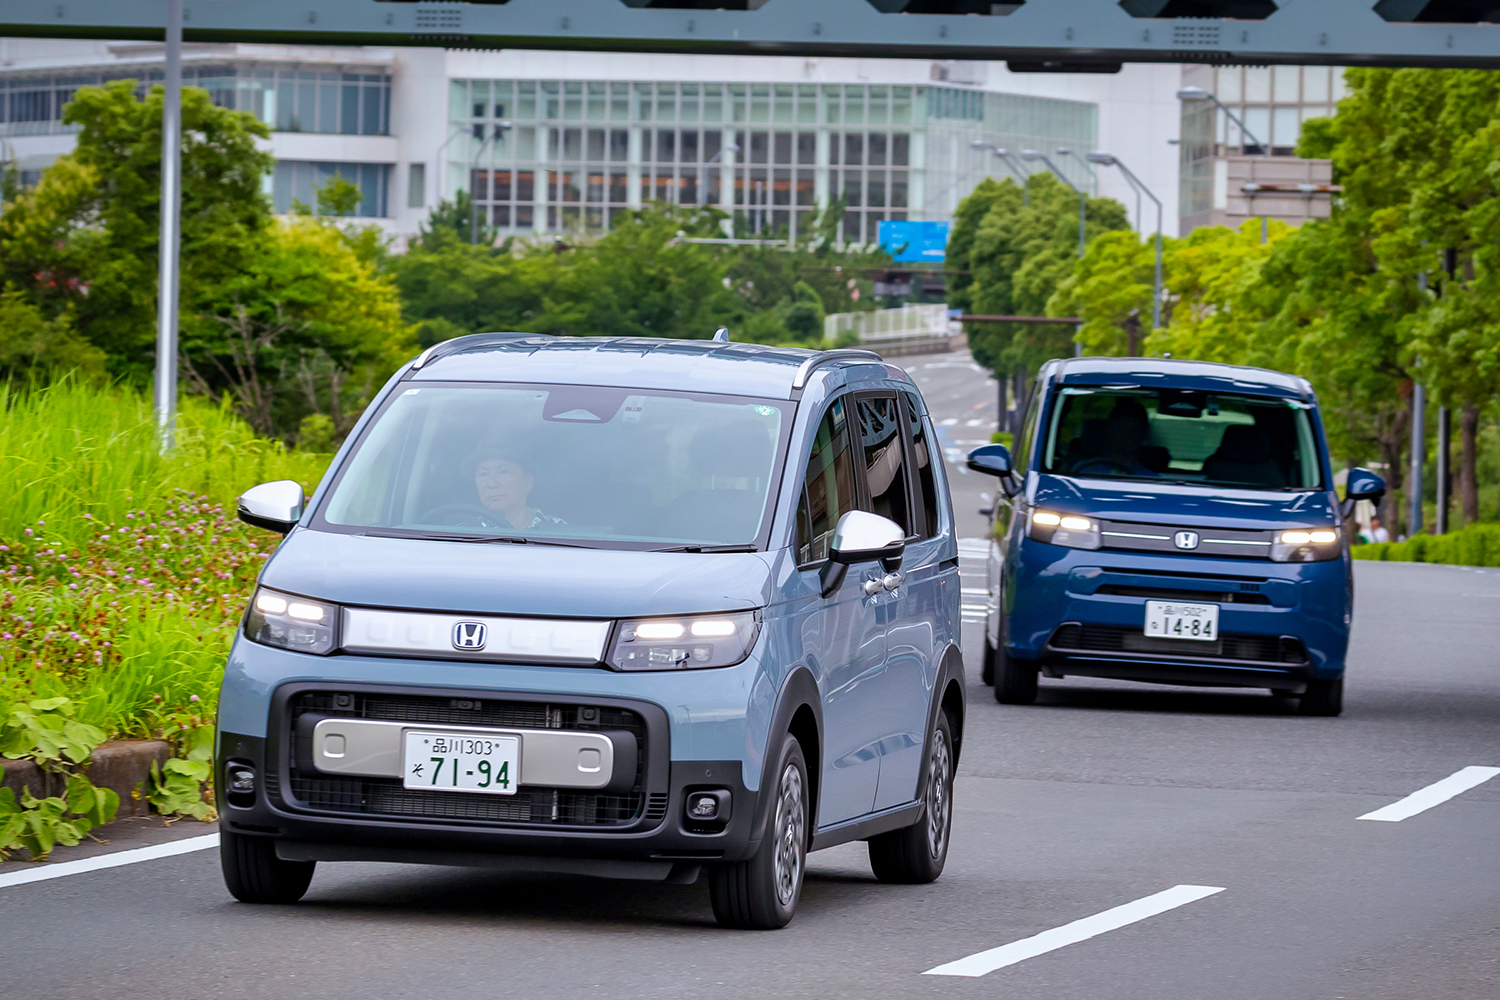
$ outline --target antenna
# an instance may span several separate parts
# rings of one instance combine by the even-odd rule
[[[728,327],[722,327],[717,330],[712,339],[715,343],[726,343],[730,342]]]

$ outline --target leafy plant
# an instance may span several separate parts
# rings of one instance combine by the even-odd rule
[[[205,822],[214,820],[217,816],[216,810],[205,798],[205,784],[211,776],[211,761],[206,759],[188,760],[174,758],[161,767],[154,760],[151,765],[151,788],[146,797],[157,812],[165,816],[188,816]]]
[[[16,847],[26,847],[34,861],[44,859],[58,842],[71,847],[91,830],[112,820],[119,806],[119,797],[113,790],[95,787],[86,776],[74,770],[84,764],[106,736],[100,728],[75,720],[73,702],[65,697],[34,699],[12,707],[4,725],[0,727],[0,755],[10,759],[30,759],[46,774],[66,777],[65,795],[37,798],[25,788],[18,803],[12,789],[0,789],[0,858]]]
[[[31,759],[43,770],[54,772],[65,771],[68,765],[82,765],[107,735],[100,729],[74,719],[74,706],[68,697],[54,697],[34,700],[13,707],[0,733],[0,755],[10,759]]]

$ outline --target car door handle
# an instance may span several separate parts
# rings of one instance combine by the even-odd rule
[[[865,594],[869,596],[873,596],[879,593],[883,589],[884,585],[881,579],[877,578],[871,578],[864,582],[863,587]]]
[[[900,587],[904,579],[903,574],[898,572],[886,575],[881,582],[887,591],[894,591]]]

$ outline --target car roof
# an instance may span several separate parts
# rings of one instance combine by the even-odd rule
[[[802,365],[824,353],[816,350],[719,341],[658,338],[556,337],[535,333],[472,334],[439,344],[417,360],[405,378],[418,381],[460,381],[577,384],[650,389],[688,389],[692,391],[786,399],[794,394],[794,378]],[[828,362],[854,362],[858,359],[829,357]],[[879,364],[873,355],[866,363]]]
[[[1178,359],[1134,357],[1083,357],[1057,361],[1052,376],[1063,386],[1129,385],[1244,393],[1302,399],[1311,399],[1311,385],[1301,377],[1259,368]]]

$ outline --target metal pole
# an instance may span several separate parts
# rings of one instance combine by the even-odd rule
[[[155,410],[160,446],[164,452],[171,449],[174,441],[177,393],[180,208],[181,204],[181,56],[183,25],[183,0],[167,0],[166,49],[163,110],[159,250],[158,327],[155,391]]]
[[[1126,177],[1138,190],[1142,191],[1155,203],[1157,211],[1157,220],[1153,306],[1153,328],[1160,328],[1160,314],[1162,293],[1163,269],[1162,261],[1163,249],[1163,203],[1121,162],[1117,158],[1109,157],[1110,161],[1121,170]],[[1108,155],[1101,152],[1100,156]]]
[[[481,124],[481,141],[471,164],[471,175],[469,181],[471,200],[471,244],[477,244],[477,223],[478,209],[474,197],[475,177],[477,173],[478,164],[483,154],[483,150],[490,140],[485,137]]]
[[[1425,459],[1425,390],[1420,383],[1415,383],[1413,395],[1410,450],[1408,532],[1408,537],[1415,537],[1423,528],[1423,478]]]
[[[1450,482],[1451,409],[1443,405],[1438,411],[1438,442],[1436,478],[1437,504],[1435,529],[1437,534],[1445,534],[1449,529]]]

